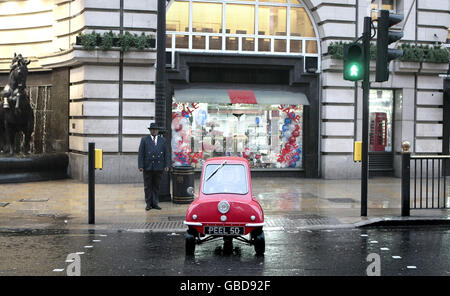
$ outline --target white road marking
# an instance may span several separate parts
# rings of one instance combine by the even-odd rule
[[[371,243],[375,244],[379,242],[377,241],[370,241],[370,243]]]
[[[107,235],[103,234],[98,235],[102,237],[107,237]]]
[[[84,246],[84,248],[93,248],[93,246],[87,245],[89,246]]]
[[[414,266],[407,266],[408,269],[415,269],[418,267]]]
[[[60,272],[64,271],[64,269],[54,269],[53,272]]]
[[[76,252],[77,255],[82,255],[86,253],[83,252]]]
[[[364,237],[368,237],[368,235],[366,234],[362,234],[359,236]]]
[[[399,256],[392,256],[393,259],[400,259],[403,257]]]
[[[382,247],[382,248],[379,249],[383,251],[387,251],[390,249],[386,247]]]
[[[64,262],[69,263],[71,263],[75,261],[73,260],[67,260]]]
[[[93,240],[93,242],[101,242],[101,240]]]

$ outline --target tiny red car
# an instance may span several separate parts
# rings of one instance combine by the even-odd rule
[[[264,221],[263,209],[252,194],[251,175],[248,161],[241,157],[216,157],[206,160],[203,166],[198,196],[189,206],[184,223],[188,228],[186,235],[186,254],[190,255],[194,254],[196,244],[200,244],[213,239],[222,237],[224,241],[224,252],[232,252],[232,243],[234,239],[253,245],[257,256],[265,253],[265,241],[263,229]],[[249,235],[249,239],[243,236]]]

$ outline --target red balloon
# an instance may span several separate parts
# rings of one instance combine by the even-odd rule
[[[297,131],[301,128],[300,127],[297,123],[295,126],[295,131]]]
[[[298,130],[294,130],[292,133],[292,136],[297,137],[300,135],[300,134]]]
[[[296,138],[293,136],[292,135],[289,139],[289,142],[291,145],[295,143],[296,142]]]
[[[243,155],[246,159],[247,158],[249,157],[251,152],[249,148],[245,148],[244,151]]]
[[[261,155],[260,154],[256,154],[255,157],[256,159],[260,159],[261,157]]]
[[[286,151],[289,151],[291,148],[291,144],[287,143],[286,143],[285,147]]]

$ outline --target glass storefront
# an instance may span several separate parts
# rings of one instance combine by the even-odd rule
[[[191,165],[195,168],[200,168],[206,159],[217,156],[241,156],[248,159],[251,167],[265,169],[302,168],[303,164],[303,105],[247,104],[187,103],[174,101],[172,111],[172,158],[174,166]]]
[[[369,95],[369,152],[392,152],[392,142],[393,120],[394,96],[394,90],[383,90],[371,89]]]

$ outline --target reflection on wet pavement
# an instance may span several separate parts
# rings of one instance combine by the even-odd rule
[[[450,229],[446,227],[424,227],[418,228],[338,229],[284,231],[266,231],[266,256],[255,256],[253,247],[238,241],[233,241],[233,252],[229,254],[223,253],[223,241],[219,239],[197,246],[194,256],[184,256],[184,235],[180,233],[155,233],[99,232],[53,231],[0,233],[0,275],[64,275],[67,267],[66,258],[68,254],[81,251],[81,275],[221,275],[225,276],[238,275],[356,275],[365,276],[368,264],[366,260],[368,255],[374,253],[381,256],[381,275],[450,275]],[[93,246],[87,250],[86,245]]]

